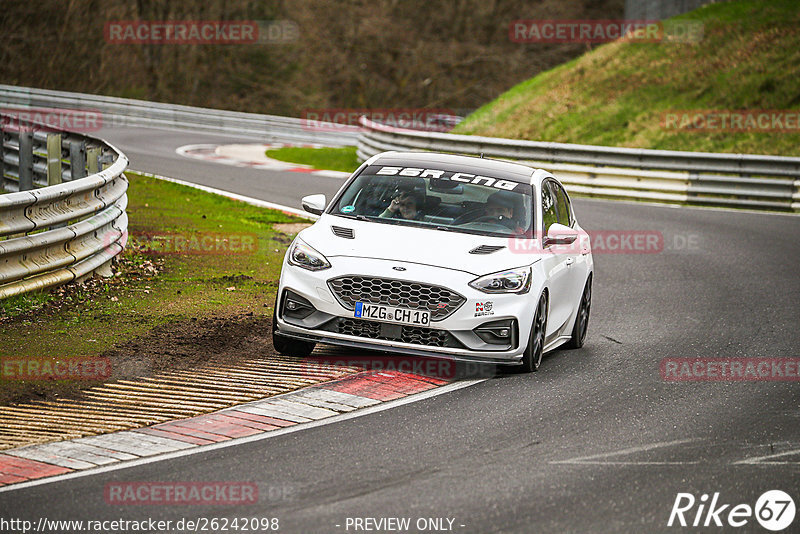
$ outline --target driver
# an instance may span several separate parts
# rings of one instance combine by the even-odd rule
[[[514,219],[514,211],[515,199],[512,193],[506,193],[501,191],[492,194],[487,199],[485,210],[486,216],[501,218]]]
[[[515,234],[520,234],[524,233],[524,229],[520,227],[514,213],[517,203],[517,198],[515,194],[509,192],[499,191],[490,195],[487,199],[485,209],[485,216],[497,218],[503,224],[513,230]]]

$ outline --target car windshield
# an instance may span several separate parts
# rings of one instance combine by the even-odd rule
[[[440,169],[373,165],[366,168],[347,188],[327,212],[338,216],[363,219],[390,224],[430,227],[442,230],[501,237],[531,236],[533,227],[532,190],[530,185],[499,177]]]

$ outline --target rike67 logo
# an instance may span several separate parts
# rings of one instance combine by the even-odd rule
[[[674,503],[666,526],[697,527],[743,527],[749,525],[748,531],[752,531],[752,522],[753,516],[763,528],[775,532],[785,530],[793,523],[796,512],[796,506],[791,496],[780,490],[771,490],[762,494],[757,500],[754,507],[744,503],[733,505],[721,502],[719,492],[715,492],[711,497],[707,494],[702,494],[698,500],[692,493],[678,493]]]

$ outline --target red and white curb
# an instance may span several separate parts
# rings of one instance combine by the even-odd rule
[[[331,418],[339,419],[369,413],[401,403],[410,402],[477,383],[483,380],[450,381],[420,375],[390,371],[366,371],[341,379],[312,386],[293,392],[186,419],[172,421],[144,428],[64,441],[28,446],[0,452],[0,487],[0,492],[45,481],[47,477],[77,475],[86,469],[86,474],[148,462],[269,437],[289,431],[316,426]]]
[[[310,148],[318,148],[323,145],[303,144],[293,144],[273,143],[271,144],[232,144],[228,145],[206,144],[195,144],[182,146],[176,149],[176,153],[184,157],[228,165],[285,172],[299,172],[324,177],[342,179],[349,177],[350,173],[340,171],[320,170],[314,169],[306,165],[285,162],[266,157],[266,150],[290,146]]]

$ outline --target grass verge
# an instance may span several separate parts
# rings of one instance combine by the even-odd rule
[[[349,172],[355,171],[360,164],[356,154],[356,147],[328,148],[283,147],[283,148],[266,150],[266,156],[278,160],[288,162],[308,165],[316,169]]]
[[[128,194],[129,242],[112,279],[96,279],[84,285],[72,285],[46,292],[32,293],[0,301],[0,358],[4,364],[11,360],[88,358],[117,353],[112,349],[165,325],[210,317],[271,316],[283,255],[292,237],[274,227],[279,224],[297,224],[303,221],[277,211],[260,208],[177,184],[129,173],[130,187]],[[0,376],[0,405],[36,398],[51,398],[74,394],[99,382],[54,380],[19,380],[4,367]],[[114,379],[124,375],[129,367],[134,374],[142,367],[110,360]],[[171,364],[168,358],[146,363],[149,369]]]

